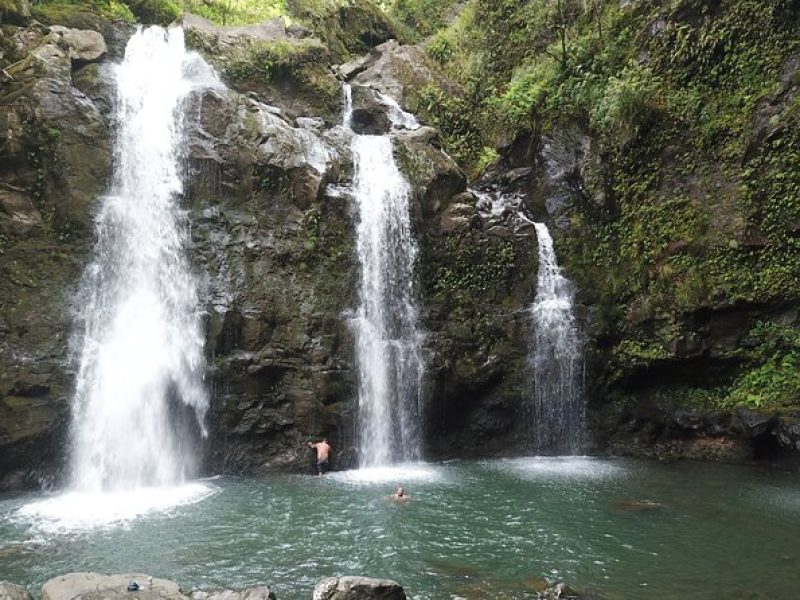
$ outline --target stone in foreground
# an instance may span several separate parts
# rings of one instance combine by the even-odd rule
[[[32,596],[25,587],[5,581],[0,581],[0,600],[33,600]]]
[[[352,576],[332,577],[321,580],[315,587],[312,600],[406,600],[406,595],[402,587],[397,583],[391,580]]]
[[[191,595],[191,600],[269,600],[269,595],[267,586],[257,586],[238,590],[224,589],[202,590],[194,590]]]
[[[154,599],[177,600],[186,600],[186,596],[182,594],[177,583],[161,579],[152,578],[152,585],[148,581],[148,576],[143,574],[123,574],[107,575],[95,573],[70,573],[48,580],[42,588],[42,600],[149,600]],[[136,581],[140,587],[137,591],[126,591],[130,581]]]

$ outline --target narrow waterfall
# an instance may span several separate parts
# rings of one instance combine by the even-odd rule
[[[115,168],[111,192],[103,198],[96,220],[96,240],[92,262],[87,266],[81,284],[75,344],[79,365],[72,415],[71,475],[73,489],[88,491],[113,490],[179,483],[196,471],[192,440],[204,434],[203,419],[208,402],[203,380],[205,366],[198,286],[187,261],[188,221],[177,200],[181,192],[182,103],[193,89],[221,86],[212,70],[195,54],[185,51],[183,30],[153,27],[138,31],[128,42],[124,59],[115,72],[117,90]]]
[[[411,188],[394,161],[391,136],[387,135],[355,135],[352,142],[354,173],[353,193],[358,211],[357,250],[361,271],[359,290],[359,303],[354,320],[358,374],[358,458],[360,467],[372,467],[419,459],[421,439],[419,398],[424,367],[421,351],[421,336],[413,289],[413,274],[417,250],[411,229],[409,201]],[[351,111],[350,90],[345,86],[344,126],[349,128]]]
[[[583,364],[582,343],[573,312],[574,291],[571,282],[564,277],[557,263],[552,237],[544,223],[534,223],[537,236],[539,264],[537,294],[530,310],[533,322],[531,357],[534,384],[533,405],[533,444],[538,452],[561,454],[575,454],[583,451],[585,435],[585,408],[583,390]]]

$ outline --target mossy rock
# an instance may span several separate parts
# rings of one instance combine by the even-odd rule
[[[0,24],[8,23],[18,25],[25,25],[31,19],[30,6],[28,0],[0,0]]]
[[[167,25],[171,23],[181,16],[182,12],[178,2],[170,0],[121,0],[130,10],[133,14],[141,23],[150,24]]]
[[[263,93],[274,103],[297,115],[317,113],[330,120],[339,109],[340,99],[340,87],[328,68],[331,58],[326,47],[318,40],[312,38],[300,40],[278,40],[271,42],[259,42],[252,44],[236,57],[222,66],[223,74],[232,84],[241,89]]]
[[[47,25],[59,25],[76,29],[86,29],[98,31],[108,30],[110,24],[109,20],[100,14],[89,9],[85,6],[72,4],[47,4],[45,5],[37,5],[32,8],[32,17],[37,20]]]
[[[364,54],[373,47],[390,39],[399,37],[397,27],[387,15],[375,4],[369,0],[287,0],[287,9],[290,15],[308,26],[327,46],[337,63],[353,54]]]

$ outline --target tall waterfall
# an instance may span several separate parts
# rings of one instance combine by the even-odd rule
[[[533,304],[530,309],[533,321],[532,346],[531,358],[534,382],[533,411],[533,432],[536,451],[561,454],[576,454],[583,450],[585,435],[585,408],[583,390],[583,366],[582,343],[573,312],[574,291],[571,282],[563,276],[556,259],[552,238],[545,224],[534,223],[537,236],[539,264],[537,293]]]
[[[196,465],[191,440],[204,433],[203,419],[208,403],[202,376],[205,368],[198,287],[186,257],[188,221],[177,200],[181,192],[182,103],[193,89],[221,85],[209,67],[196,55],[185,50],[182,30],[153,27],[138,31],[128,42],[124,59],[115,72],[118,102],[114,177],[110,193],[104,197],[97,216],[94,255],[83,276],[80,293],[76,349],[80,357],[73,409],[71,471],[73,488],[86,491],[123,489],[177,483],[194,474]]]
[[[357,250],[361,271],[358,306],[354,320],[358,373],[358,458],[360,467],[372,467],[419,459],[421,437],[419,398],[424,367],[421,351],[421,336],[413,290],[413,271],[418,250],[411,230],[409,201],[411,188],[394,161],[391,136],[385,135],[355,135],[352,142],[354,166],[354,196],[358,211]],[[344,126],[348,127],[351,113],[350,90],[345,86]]]

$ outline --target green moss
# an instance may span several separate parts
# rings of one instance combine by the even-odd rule
[[[182,10],[180,0],[119,0],[128,7],[134,16],[142,23],[167,25],[181,16]]]
[[[216,23],[223,25],[237,25],[261,22],[279,16],[286,15],[286,8],[284,0],[182,0],[184,11],[200,15]],[[147,3],[159,3],[164,0],[151,0]]]
[[[98,29],[98,22],[92,17],[96,15],[111,20],[121,20],[132,22],[136,20],[134,15],[127,5],[118,0],[45,0],[32,6],[31,11],[33,17],[48,24],[58,24],[72,27]]]
[[[41,213],[44,225],[52,231],[57,208],[48,197],[48,187],[60,179],[62,167],[60,155],[60,147],[61,133],[58,129],[50,127],[42,127],[37,121],[30,120],[23,123],[23,128],[27,161],[33,173],[33,179],[31,187],[31,196],[34,204]]]
[[[743,405],[755,408],[778,408],[800,404],[800,329],[766,321],[755,323],[748,336],[749,356],[749,368],[736,378],[721,404],[726,407]]]
[[[445,17],[449,10],[456,4],[456,0],[384,0],[381,4],[386,10],[397,22],[402,24],[412,38],[426,37],[434,33],[445,25]]]
[[[305,39],[291,42],[282,40],[257,43],[246,47],[228,63],[222,65],[223,75],[234,82],[265,86],[290,84],[294,88],[297,95],[305,97],[324,114],[329,115],[338,111],[340,92],[339,86],[328,70],[330,59],[327,48],[316,39]]]
[[[514,242],[500,242],[478,245],[470,234],[449,234],[434,240],[432,244],[425,247],[421,263],[423,285],[431,296],[468,302],[474,299],[474,294],[495,294],[501,296],[509,287],[517,265],[517,251]]]
[[[372,47],[389,39],[396,38],[403,39],[393,21],[371,0],[286,0],[286,9],[290,18],[307,26],[326,46],[335,60],[341,61],[355,54],[367,53]]]

